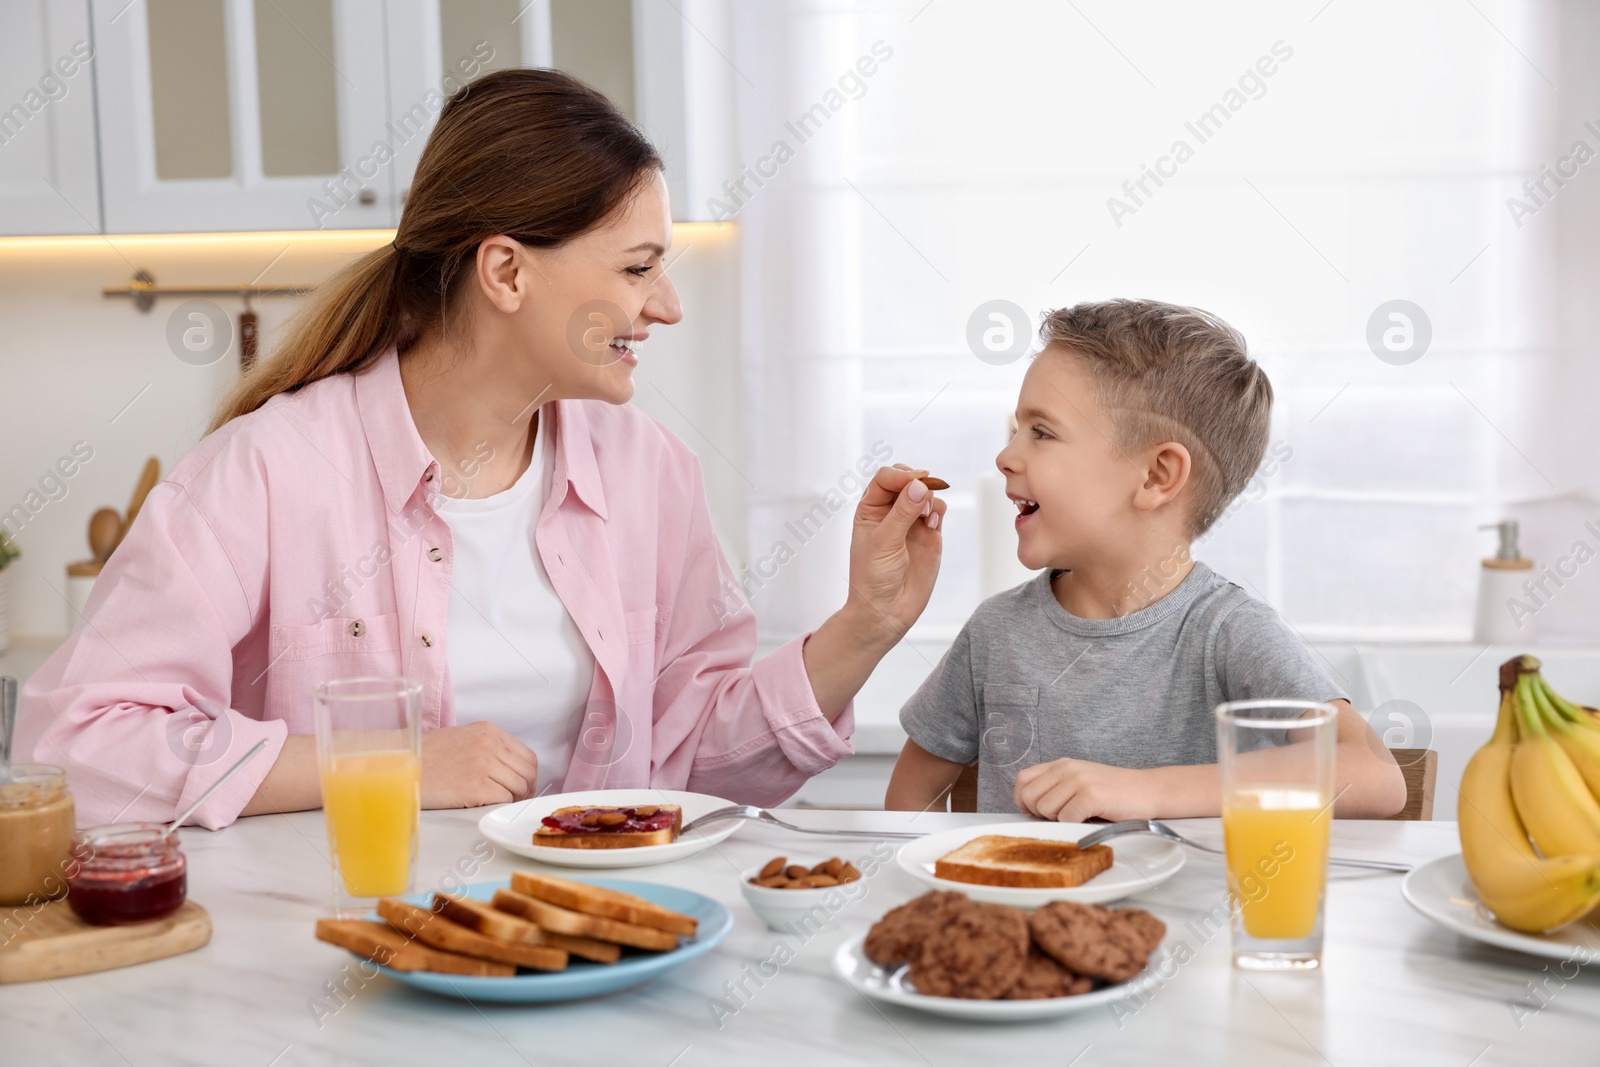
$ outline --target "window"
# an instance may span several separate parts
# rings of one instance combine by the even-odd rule
[[[1600,181],[1569,156],[1575,140],[1600,148],[1575,105],[1588,65],[1560,69],[1554,6],[1510,3],[1201,4],[907,2],[747,4],[734,9],[741,170],[723,206],[744,228],[742,363],[753,469],[746,583],[768,642],[810,629],[839,605],[845,586],[851,508],[832,509],[830,491],[855,499],[854,467],[877,450],[951,480],[944,568],[917,637],[952,637],[983,593],[978,506],[1027,362],[985,363],[968,346],[969,317],[989,300],[1010,300],[1030,315],[1083,300],[1130,294],[1201,306],[1241,329],[1277,395],[1268,466],[1195,554],[1281,611],[1307,639],[1466,639],[1470,630],[1479,561],[1495,544],[1477,525],[1509,514],[1525,518],[1525,547],[1553,561],[1600,511],[1551,413],[1582,414],[1562,383],[1581,371],[1550,304],[1561,288],[1558,212],[1574,210]],[[1546,164],[1568,174],[1567,185],[1522,192]],[[1591,591],[1560,607],[1569,620],[1594,611]]]

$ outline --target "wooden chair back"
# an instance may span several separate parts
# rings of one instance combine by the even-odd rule
[[[1434,749],[1403,749],[1389,749],[1404,775],[1406,787],[1406,802],[1400,811],[1386,818],[1393,820],[1417,821],[1430,821],[1432,817],[1438,758],[1438,753]]]

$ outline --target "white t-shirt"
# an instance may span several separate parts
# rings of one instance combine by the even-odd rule
[[[528,745],[538,756],[538,791],[556,791],[565,776],[593,678],[595,662],[587,644],[553,588],[535,546],[535,525],[549,491],[554,463],[553,447],[547,437],[548,414],[540,415],[530,466],[509,489],[485,498],[463,499],[439,495],[435,507],[451,529],[453,552],[446,654],[457,724],[491,720]]]

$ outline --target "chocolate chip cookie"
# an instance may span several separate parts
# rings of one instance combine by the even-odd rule
[[[1040,948],[1068,969],[1077,974],[1118,982],[1131,978],[1145,967],[1149,954],[1159,943],[1166,929],[1163,922],[1141,909],[1110,910],[1098,906],[1056,901],[1039,908],[1029,920],[1030,933]]]
[[[952,909],[967,903],[967,898],[962,893],[951,891],[937,891],[927,893],[889,911],[869,930],[863,946],[866,956],[879,966],[892,967],[910,960],[927,935],[944,926],[945,917]]]
[[[1004,995],[1004,999],[1038,999],[1077,995],[1091,991],[1094,985],[1092,978],[1076,975],[1034,945],[1030,945],[1029,953],[1018,981]]]
[[[967,901],[949,910],[941,927],[925,936],[911,963],[908,979],[917,992],[925,995],[997,1000],[1015,985],[1023,973],[1029,945],[1028,924],[1023,912],[1007,906]]]

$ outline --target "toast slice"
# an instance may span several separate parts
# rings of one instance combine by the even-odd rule
[[[495,938],[458,923],[425,907],[390,898],[378,900],[377,913],[394,928],[404,934],[435,948],[492,961],[541,971],[559,971],[567,968],[568,952],[552,946]]]
[[[1042,839],[1001,835],[984,835],[974,838],[935,862],[935,876],[945,880],[1002,887],[1061,888],[1078,886],[1111,867],[1114,855],[1108,845],[1097,845],[1082,851],[1075,843]]]
[[[541,928],[552,932],[592,938],[632,947],[655,951],[666,951],[678,948],[678,935],[658,929],[580,913],[514,891],[501,889],[496,891],[493,904],[496,908],[515,913]]]
[[[615,963],[620,957],[620,947],[615,944],[583,937],[575,937],[544,930],[516,913],[474,900],[435,893],[434,908],[448,919],[483,935],[505,941],[546,946],[564,951],[570,955],[600,963]]]
[[[560,948],[572,955],[598,963],[609,964],[616,963],[621,956],[621,945],[588,937],[581,937],[558,933],[547,930],[541,930],[545,943],[552,947]]]
[[[682,810],[678,805],[665,804],[612,807],[574,806],[559,808],[542,818],[541,825],[532,836],[533,845],[567,848],[607,849],[668,844],[676,841],[682,830]]]
[[[542,932],[536,925],[496,909],[481,901],[435,892],[432,904],[434,910],[440,915],[485,936],[509,942],[539,945],[544,943]]]
[[[517,870],[512,873],[511,890],[569,910],[691,937],[696,936],[698,923],[693,917],[665,908],[641,897],[607,888],[561,878]]]
[[[316,920],[315,934],[318,939],[356,953],[391,969],[403,971],[426,971],[469,976],[509,977],[514,975],[516,968],[510,964],[491,961],[432,948],[418,943],[385,923],[362,920],[324,919]]]

